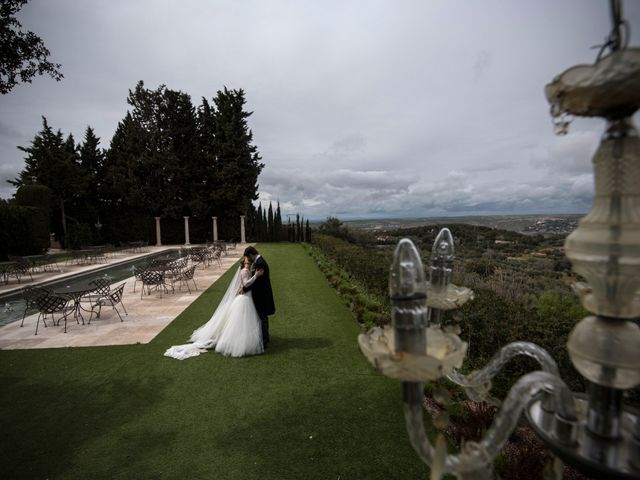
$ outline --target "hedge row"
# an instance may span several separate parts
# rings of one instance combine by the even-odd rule
[[[0,204],[0,260],[7,260],[9,255],[23,256],[28,255],[40,254],[46,251],[49,245],[48,216],[43,210],[38,208],[14,205]]]
[[[315,233],[312,239],[312,244],[318,247],[327,257],[338,265],[359,282],[372,294],[382,297],[388,297],[388,280],[391,261],[390,252],[381,252],[374,249],[360,246],[332,236]]]
[[[390,320],[390,315],[388,304],[383,297],[373,294],[351,275],[330,259],[317,247],[306,244],[310,255],[314,260],[329,282],[336,290],[340,298],[350,309],[365,331],[372,327],[386,325]]]

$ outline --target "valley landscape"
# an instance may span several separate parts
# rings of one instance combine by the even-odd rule
[[[457,224],[464,224],[512,231],[525,234],[569,234],[577,227],[577,222],[584,214],[543,214],[538,215],[502,215],[480,216],[435,217],[425,218],[404,218],[343,221],[348,227],[356,230],[377,231],[404,229],[430,225]]]

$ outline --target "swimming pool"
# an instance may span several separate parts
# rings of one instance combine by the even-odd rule
[[[102,277],[107,279],[113,284],[121,281],[132,276],[134,268],[149,263],[150,260],[160,258],[176,258],[181,254],[179,249],[167,250],[154,254],[119,263],[115,265],[106,265],[90,271],[83,272],[60,279],[39,283],[38,286],[54,289],[68,285],[74,282]],[[21,320],[24,314],[25,306],[21,290],[5,294],[0,296],[0,326],[4,326],[17,320]],[[31,309],[26,313],[29,315],[37,312],[37,309]]]

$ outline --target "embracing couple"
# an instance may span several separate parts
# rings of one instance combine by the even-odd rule
[[[173,346],[165,352],[165,356],[181,360],[192,357],[211,349],[226,356],[238,357],[263,353],[269,342],[269,329],[268,316],[276,313],[269,273],[269,268],[267,263],[253,246],[245,248],[240,267],[236,272],[223,298],[209,321],[192,333],[189,344]]]

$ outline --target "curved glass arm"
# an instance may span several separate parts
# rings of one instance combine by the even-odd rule
[[[558,377],[548,372],[536,371],[521,377],[511,389],[493,423],[480,442],[467,442],[459,455],[447,455],[444,461],[443,472],[455,474],[460,478],[483,478],[491,473],[493,459],[504,446],[514,429],[523,410],[531,399],[543,392],[552,393],[553,395],[556,418],[567,423],[575,422],[576,416],[574,401],[570,391],[564,382]],[[434,449],[427,437],[424,429],[422,405],[413,405],[405,404],[404,409],[406,425],[411,444],[421,459],[431,467],[434,461]]]
[[[493,397],[489,394],[491,387],[491,381],[508,362],[515,357],[521,355],[529,356],[537,361],[540,365],[542,370],[555,376],[559,377],[557,365],[555,361],[545,349],[533,343],[520,341],[508,344],[495,354],[485,367],[480,370],[473,371],[468,375],[464,375],[456,371],[449,374],[447,378],[456,384],[464,388],[467,395],[471,400],[478,401],[485,401],[496,406],[500,406],[500,400]]]

